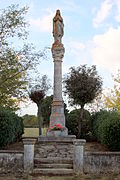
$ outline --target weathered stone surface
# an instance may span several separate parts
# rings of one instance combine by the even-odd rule
[[[87,173],[112,173],[116,174],[117,172],[119,175],[120,171],[120,152],[88,152],[90,153],[85,153],[84,160],[84,172]]]
[[[73,165],[74,173],[79,174],[83,173],[84,159],[84,147],[86,140],[82,139],[77,140],[79,139],[73,141],[74,145],[74,152],[73,161]]]
[[[50,126],[54,126],[54,124],[59,124],[63,126],[64,127],[65,127],[65,123],[64,108],[64,103],[62,97],[62,59],[64,55],[64,48],[61,48],[59,47],[52,50],[52,51],[54,62],[54,90],[53,95],[54,93],[53,97],[52,110],[50,118]]]
[[[24,153],[19,151],[12,151],[2,150],[4,151],[0,152],[0,173],[3,173],[14,172],[12,173],[17,172],[22,172],[23,170],[23,163]]]
[[[52,142],[50,143],[54,142],[58,143],[56,142],[63,143],[73,143],[73,140],[77,139],[76,138],[76,136],[75,135],[61,136],[57,137],[53,136],[49,135],[51,136],[46,136],[42,135],[38,137],[38,141],[40,144],[42,143],[46,143],[50,142],[48,143]]]
[[[24,171],[29,172],[33,170],[34,164],[34,145],[36,141],[36,139],[31,138],[33,139],[26,138],[24,140],[23,138],[24,148]]]
[[[40,174],[45,175],[73,175],[73,169],[64,169],[66,168],[62,169],[64,168],[60,169],[54,168],[53,169],[47,168],[49,169],[45,168],[46,169],[40,168],[42,169],[38,168],[37,170],[37,168],[33,170],[33,174],[37,174],[42,175]]]
[[[69,143],[57,143],[53,142],[55,143],[49,143],[39,144],[35,145],[35,158],[48,158],[52,157],[55,158],[53,157],[58,158],[64,158],[73,159],[73,144]]]

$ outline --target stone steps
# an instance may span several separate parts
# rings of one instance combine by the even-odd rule
[[[38,175],[69,175],[73,174],[73,161],[71,159],[67,159],[57,158],[53,157],[55,158],[34,158],[34,167],[33,174]]]
[[[56,164],[35,164],[34,167],[37,168],[50,168],[50,169],[54,168],[59,169],[59,168],[64,169],[64,168],[67,169],[72,169],[73,167],[73,165],[71,164],[58,164],[54,163]]]
[[[68,159],[54,158],[34,158],[34,164],[51,164],[52,163],[59,164],[57,163],[62,164],[72,164],[73,162],[73,160],[72,159]]]
[[[63,168],[65,169],[59,168],[60,169],[54,168],[53,169],[47,168],[34,168],[33,172],[33,176],[34,174],[37,175],[73,175],[73,169],[67,169]]]
[[[73,146],[73,142],[71,138],[62,138],[64,137],[54,139],[54,142],[51,136],[44,139],[43,137],[39,137],[41,138],[40,142],[35,145],[35,149],[34,164],[33,174],[38,175],[61,175],[59,176],[66,175],[73,175],[73,151],[74,147]],[[69,142],[66,141],[70,140],[69,141]]]

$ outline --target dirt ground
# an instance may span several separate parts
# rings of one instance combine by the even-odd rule
[[[54,177],[48,176],[39,176],[33,177],[32,175],[22,174],[0,174],[0,180],[120,180],[120,175],[114,175],[110,174],[102,175],[97,175],[91,174],[87,175],[83,174],[85,175],[73,176],[52,176]]]
[[[87,142],[85,145],[85,151],[90,151],[95,152],[99,151],[97,152],[104,151],[110,151],[108,149],[99,143],[95,142]],[[23,151],[24,149],[24,147],[22,141],[18,142],[17,142],[9,145],[1,149],[8,150],[16,150]]]

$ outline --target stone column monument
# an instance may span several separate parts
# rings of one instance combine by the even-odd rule
[[[53,96],[52,109],[50,119],[50,127],[55,125],[56,124],[60,124],[63,128],[61,132],[61,136],[67,136],[68,134],[67,128],[65,126],[64,106],[64,104],[62,96],[62,60],[64,56],[65,49],[62,43],[62,38],[64,34],[64,27],[63,20],[60,13],[60,10],[57,10],[56,13],[55,17],[53,19],[53,32],[54,42],[51,49],[52,53],[53,60],[54,64],[54,87]],[[48,135],[52,135],[52,132],[50,131],[49,130]]]

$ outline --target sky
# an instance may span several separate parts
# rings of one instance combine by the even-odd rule
[[[62,66],[63,75],[69,72],[69,68],[72,66],[76,67],[85,64],[89,66],[96,65],[98,73],[103,79],[103,89],[112,88],[113,84],[112,75],[115,75],[120,67],[120,0],[57,0],[4,0],[6,1],[0,0],[0,8],[3,9],[7,7],[12,4],[19,4],[21,7],[27,5],[29,8],[26,18],[30,25],[29,30],[29,36],[28,41],[34,44],[37,49],[44,49],[45,46],[51,48],[53,42],[52,27],[53,18],[55,15],[57,9],[60,9],[63,18],[64,24],[64,36],[62,42],[65,48],[65,53]],[[47,74],[53,83],[53,64],[52,55],[49,49],[49,57],[47,61],[40,61],[40,70],[41,74]],[[35,104],[29,102],[25,105],[21,103],[21,109],[20,114],[22,115],[27,113],[30,114],[36,114],[37,108]]]

